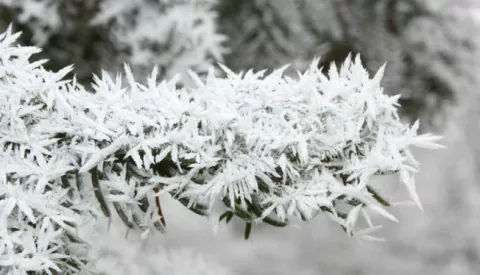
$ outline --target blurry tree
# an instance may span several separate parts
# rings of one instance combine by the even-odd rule
[[[224,36],[216,32],[216,13],[211,9],[216,0],[197,1],[193,0],[180,1],[160,0],[156,1],[144,0],[30,0],[0,0],[0,27],[13,21],[15,29],[23,31],[22,40],[24,44],[31,44],[43,47],[43,53],[37,58],[47,58],[51,60],[46,67],[55,70],[75,63],[75,73],[81,83],[90,84],[92,72],[98,74],[102,69],[116,71],[124,61],[132,64],[133,71],[144,79],[154,65],[159,65],[167,78],[177,73],[185,73],[188,68],[200,73],[205,72],[212,61],[221,61],[225,49],[222,45]]]
[[[2,9],[4,26],[13,21],[14,28],[23,32],[22,39],[23,43],[42,47],[43,51],[37,58],[46,58],[50,60],[46,65],[48,69],[57,70],[71,64],[75,64],[77,78],[81,81],[86,83],[90,82],[92,72],[100,72],[101,68],[110,68],[116,55],[115,45],[110,39],[108,26],[93,26],[90,22],[99,8],[99,0],[68,0],[52,1],[46,0],[42,1],[28,0],[0,0],[0,8]]]
[[[389,94],[402,94],[400,101],[403,107],[403,112],[413,117],[422,117],[424,121],[437,126],[442,119],[444,107],[466,89],[476,87],[475,69],[480,68],[480,59],[478,37],[475,33],[478,27],[469,11],[474,2],[443,0],[327,0],[250,0],[244,1],[226,0],[219,3],[220,25],[221,31],[229,35],[228,45],[232,50],[226,57],[226,64],[237,69],[251,67],[277,67],[285,63],[292,63],[293,69],[300,69],[306,66],[311,56],[322,56],[319,66],[328,69],[331,62],[341,62],[350,52],[361,53],[364,65],[371,70],[377,70],[385,61],[388,63],[383,84]]]

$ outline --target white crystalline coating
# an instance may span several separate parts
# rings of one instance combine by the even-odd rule
[[[127,86],[122,85],[121,77],[113,78],[105,73],[95,79],[92,94],[73,81],[63,80],[70,67],[56,73],[45,70],[40,63],[30,63],[27,59],[39,49],[31,47],[13,47],[18,34],[12,35],[10,30],[0,36],[0,126],[0,251],[0,266],[7,266],[13,272],[48,268],[66,270],[72,267],[59,259],[64,257],[75,262],[80,270],[84,268],[82,254],[70,249],[71,244],[65,234],[75,235],[74,226],[85,222],[86,216],[99,214],[99,208],[85,183],[94,184],[95,180],[86,180],[96,168],[103,176],[99,181],[107,199],[119,205],[129,223],[135,222],[147,235],[158,225],[159,219],[154,202],[140,211],[140,200],[153,197],[152,187],[157,186],[186,200],[189,206],[200,204],[212,207],[215,202],[225,198],[232,209],[247,209],[250,205],[261,209],[257,221],[275,215],[283,222],[293,215],[308,220],[322,210],[354,236],[374,240],[368,233],[376,231],[365,209],[396,221],[367,189],[368,178],[377,173],[398,172],[413,201],[420,206],[413,175],[419,167],[409,148],[413,145],[429,148],[439,148],[436,135],[416,135],[418,123],[411,127],[401,123],[397,115],[397,97],[385,96],[380,85],[383,68],[371,79],[361,64],[359,55],[352,63],[350,56],[339,70],[332,68],[326,77],[317,66],[319,60],[315,59],[309,69],[294,79],[282,76],[283,68],[264,76],[264,72],[234,73],[222,65],[227,77],[222,78],[210,73],[203,83],[193,74],[197,87],[177,89],[178,77],[157,83],[155,70],[145,86],[136,82],[126,65]],[[153,165],[166,160],[171,162],[171,176],[153,176]],[[346,209],[346,220],[334,202],[340,197],[362,203]],[[373,229],[356,232],[355,226],[361,211]],[[71,184],[74,178],[79,178],[78,189]]]

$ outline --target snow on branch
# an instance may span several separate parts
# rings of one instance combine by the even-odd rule
[[[359,55],[353,61],[349,57],[339,69],[332,65],[327,76],[322,74],[316,58],[309,69],[294,79],[283,75],[285,67],[265,76],[265,71],[236,73],[221,65],[227,77],[216,77],[212,69],[204,81],[191,72],[196,88],[178,88],[179,77],[157,82],[157,68],[143,85],[135,81],[129,67],[125,65],[125,78],[104,74],[95,77],[92,93],[72,80],[62,80],[71,67],[55,72],[46,71],[42,66],[45,61],[29,62],[30,55],[39,52],[38,48],[13,46],[19,34],[11,34],[10,30],[0,36],[0,216],[0,264],[15,272],[46,270],[51,274],[55,271],[79,272],[88,268],[88,261],[77,247],[85,248],[89,241],[79,239],[75,230],[90,216],[104,215],[110,217],[114,210],[129,228],[140,228],[147,235],[155,229],[164,231],[166,227],[158,195],[166,192],[197,214],[210,215],[213,204],[223,204],[226,211],[220,218],[228,221],[236,216],[246,221],[245,238],[249,236],[253,224],[263,222],[276,226],[286,226],[293,217],[306,221],[323,212],[339,224],[349,235],[371,239],[370,233],[379,227],[372,224],[369,213],[375,212],[393,221],[398,221],[385,208],[391,204],[369,185],[371,177],[378,174],[397,173],[415,203],[421,207],[415,188],[414,175],[419,166],[410,150],[411,145],[436,149],[440,137],[432,135],[417,135],[418,122],[411,127],[402,123],[397,116],[398,96],[385,96],[380,85],[383,67],[371,78],[361,64]],[[361,212],[370,228],[358,230],[357,221]]]

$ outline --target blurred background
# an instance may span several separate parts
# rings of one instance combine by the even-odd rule
[[[96,267],[104,274],[297,274],[305,275],[395,274],[480,274],[480,183],[476,181],[480,172],[480,97],[480,0],[184,0],[0,0],[0,31],[4,31],[12,21],[14,30],[23,31],[22,44],[43,47],[37,59],[48,58],[47,68],[56,70],[73,63],[78,81],[89,87],[93,73],[121,71],[123,62],[131,64],[139,81],[143,80],[155,65],[160,66],[163,77],[169,78],[190,69],[202,74],[212,65],[222,63],[236,71],[251,69],[273,69],[291,63],[288,74],[307,68],[314,57],[321,57],[318,66],[328,70],[332,62],[340,63],[350,54],[361,54],[363,64],[373,73],[384,63],[388,63],[383,83],[387,94],[402,94],[400,112],[407,122],[420,118],[422,130],[444,135],[447,149],[436,151],[415,151],[422,165],[417,178],[417,189],[424,206],[424,213],[414,207],[398,206],[390,211],[401,221],[398,225],[381,220],[385,225],[380,235],[387,242],[373,243],[349,239],[340,228],[325,217],[319,217],[298,227],[278,229],[260,225],[254,227],[249,241],[243,240],[243,224],[232,220],[233,226],[221,225],[215,234],[212,228],[213,221],[197,216],[166,196],[162,201],[169,233],[142,240],[139,232],[126,232],[124,225],[114,218],[109,229],[107,220],[98,220],[92,252]],[[395,176],[380,176],[375,183],[397,200],[406,197]]]

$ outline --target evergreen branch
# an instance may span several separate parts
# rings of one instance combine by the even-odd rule
[[[114,208],[122,221],[128,228],[132,229],[134,228],[134,224],[130,222],[127,216],[127,215],[122,208],[122,206],[121,204],[117,202],[113,202],[113,204]]]
[[[245,227],[244,236],[245,240],[248,240],[250,236],[252,228],[252,224],[251,222],[247,222]]]
[[[280,221],[275,219],[268,216],[267,216],[263,218],[262,221],[270,225],[277,227],[283,227],[287,226],[288,222],[289,221]],[[248,203],[250,208],[257,217],[262,217],[264,209],[261,208],[258,202],[254,202],[256,203]]]
[[[378,202],[384,206],[388,207],[392,205],[388,202],[388,201],[378,194],[378,192],[372,187],[368,185],[367,186],[367,191],[371,194],[374,199],[378,201]]]
[[[89,172],[91,176],[92,185],[94,189],[94,193],[96,198],[100,205],[100,207],[103,213],[106,217],[110,218],[111,214],[110,215],[110,210],[104,196],[99,184],[99,182],[98,171],[96,167],[93,167]]]
[[[0,75],[2,90],[0,97],[1,141],[0,167],[14,167],[0,177],[0,197],[8,204],[2,215],[7,222],[0,223],[0,232],[31,230],[37,223],[53,232],[61,228],[73,236],[74,227],[97,210],[86,195],[80,200],[74,200],[84,187],[79,172],[87,170],[91,178],[95,198],[105,217],[112,217],[101,185],[107,185],[108,195],[123,222],[130,228],[135,224],[148,235],[152,226],[164,233],[166,224],[158,193],[165,191],[196,214],[209,215],[210,207],[220,198],[228,209],[220,218],[228,223],[234,215],[246,222],[244,238],[249,239],[253,222],[259,220],[274,226],[286,226],[290,217],[297,216],[305,222],[321,211],[325,212],[347,232],[354,235],[357,216],[368,201],[367,192],[384,207],[390,204],[368,185],[360,184],[358,179],[369,178],[371,171],[398,172],[412,199],[420,206],[413,179],[419,165],[410,151],[410,147],[439,148],[437,136],[416,134],[420,124],[405,125],[398,119],[396,111],[397,98],[385,95],[380,85],[384,67],[371,78],[363,67],[360,58],[348,58],[340,68],[332,66],[326,77],[317,67],[319,60],[314,60],[309,69],[295,79],[282,76],[283,70],[277,70],[267,76],[252,72],[237,74],[222,66],[227,77],[217,77],[212,73],[203,82],[198,75],[191,74],[198,87],[178,89],[176,79],[156,83],[157,70],[153,71],[145,86],[136,82],[127,65],[125,70],[128,87],[123,87],[119,77],[115,80],[105,73],[92,84],[94,93],[89,92],[75,82],[61,81],[71,70],[70,66],[56,73],[45,70],[41,62],[31,63],[27,60],[39,49],[11,46],[20,35],[8,32],[0,36]],[[69,242],[62,239],[68,233],[55,235],[37,232],[35,238],[49,238],[50,244],[60,247],[61,253],[46,255],[43,264],[50,268],[58,255],[75,256],[66,250]],[[6,258],[19,257],[30,244],[20,244]],[[68,175],[75,172],[77,189],[70,186]],[[372,208],[390,219],[396,220],[382,208]],[[153,188],[155,207],[147,202]],[[27,223],[25,228],[16,227],[18,220]],[[48,199],[47,210],[37,208]],[[19,83],[29,83],[29,87],[18,88]],[[271,217],[275,212],[284,222]],[[43,213],[63,213],[51,217]],[[155,180],[155,188],[146,184]],[[23,195],[33,201],[20,200]],[[390,167],[401,167],[398,171]]]

